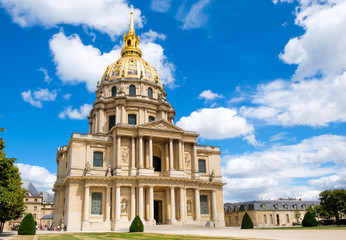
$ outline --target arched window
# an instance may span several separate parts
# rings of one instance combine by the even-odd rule
[[[155,121],[155,118],[151,116],[149,116],[149,122],[151,122]]]
[[[34,211],[37,211],[37,206],[34,206]]]
[[[113,116],[109,116],[109,132],[112,128],[113,127],[115,126],[116,119],[114,115]]]
[[[128,117],[128,124],[136,125],[136,115],[134,114],[129,114]]]
[[[112,86],[111,95],[112,97],[116,96],[117,90],[116,86],[115,85],[113,88]]]
[[[159,157],[153,156],[153,163],[154,171],[161,172],[161,159]]]
[[[148,88],[148,97],[150,98],[154,97],[153,96],[152,88]]]
[[[129,90],[129,95],[136,95],[136,87],[134,85],[130,85]]]

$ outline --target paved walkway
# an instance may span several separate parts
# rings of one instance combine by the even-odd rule
[[[245,230],[238,228],[226,227],[228,228],[209,228],[203,226],[189,225],[182,226],[162,225],[155,226],[145,226],[145,232],[155,233],[172,234],[194,235],[207,236],[229,237],[246,238],[256,239],[289,240],[346,240],[346,228],[343,230],[289,230],[281,229],[283,230],[271,229],[257,229]],[[0,240],[7,240],[14,236],[15,236],[16,232],[5,232],[0,234]],[[55,234],[70,233],[68,232],[42,231],[37,231],[37,234]],[[120,228],[115,231],[122,232],[128,232],[128,228]]]

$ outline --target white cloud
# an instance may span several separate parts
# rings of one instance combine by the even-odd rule
[[[37,0],[33,1],[19,0],[0,0],[1,5],[9,12],[14,22],[23,27],[29,27],[37,25],[47,27],[54,27],[59,24],[82,25],[86,25],[91,28],[107,34],[113,37],[118,36],[128,29],[130,19],[129,15],[130,9],[126,0],[72,0],[74,1],[66,0]],[[139,9],[134,9],[134,22],[138,27],[142,27],[143,21],[141,17],[141,13]]]
[[[113,50],[108,53],[101,53],[101,51],[91,45],[84,45],[78,35],[75,34],[69,37],[65,36],[63,32],[54,35],[53,36],[49,43],[54,59],[56,66],[57,73],[61,80],[66,83],[75,83],[82,82],[86,83],[87,89],[91,92],[95,90],[97,83],[101,78],[103,73],[108,65],[120,57],[120,53],[121,49],[119,48]]]
[[[258,106],[252,107],[245,106],[240,109],[242,115],[249,118],[255,118],[264,120],[271,124],[275,124],[287,126],[299,125],[314,126],[325,126],[331,122],[346,122],[346,95],[344,94],[346,90],[346,72],[339,76],[334,78],[327,77],[322,79],[317,79],[294,82],[279,80],[274,81],[268,84],[259,85],[256,93],[253,97],[253,103]]]
[[[49,172],[46,168],[27,164],[17,163],[16,165],[19,169],[21,175],[21,179],[26,181],[30,181],[37,189],[39,191],[48,191],[52,194],[52,189],[54,184],[56,180],[56,175]]]
[[[48,73],[48,70],[42,67],[37,70],[40,71],[44,73],[44,80],[45,82],[50,83],[52,80]]]
[[[296,145],[276,146],[261,152],[246,153],[238,156],[224,156],[222,160],[225,164],[223,171],[224,180],[227,184],[225,190],[225,195],[227,200],[236,201],[266,199],[274,199],[280,197],[293,197],[317,200],[319,191],[320,192],[328,188],[346,187],[345,175],[346,169],[346,137],[335,135],[323,135],[304,140]]]
[[[238,115],[236,110],[221,107],[219,108],[206,108],[198,110],[193,112],[187,117],[182,117],[176,124],[180,127],[186,130],[198,132],[202,138],[209,139],[220,139],[233,138],[243,136],[253,135],[254,130],[252,125],[247,123],[246,119]]]
[[[259,85],[256,93],[253,97],[253,102],[256,106],[248,106],[241,109],[243,116],[261,119],[273,124],[288,126],[298,125],[315,126],[326,126],[332,122],[346,122],[346,97],[344,93],[346,90],[346,31],[343,30],[346,23],[346,0],[328,0],[324,1],[308,0],[300,0],[296,12],[296,24],[304,29],[305,33],[299,36],[290,39],[280,57],[285,63],[298,65],[295,73],[291,81],[276,80],[270,83]],[[281,2],[293,2],[291,1],[281,0]]]
[[[91,45],[84,45],[79,36],[75,34],[68,37],[62,32],[54,35],[49,43],[54,59],[56,65],[57,73],[61,80],[66,83],[73,84],[82,82],[86,84],[88,91],[93,92],[96,88],[97,83],[101,78],[103,73],[108,65],[120,58],[121,46],[115,46],[114,49],[107,53],[103,53],[97,48]],[[174,86],[175,79],[174,75],[175,67],[173,63],[167,60],[167,58],[164,54],[162,46],[151,41],[159,39],[163,40],[166,36],[150,30],[148,33],[144,33],[144,38],[140,45],[143,53],[143,57],[153,66],[155,67],[163,83],[168,84],[168,86]]]
[[[64,119],[68,118],[74,120],[85,120],[88,115],[92,107],[92,105],[90,104],[85,104],[81,106],[80,105],[79,109],[76,108],[74,109],[70,106],[65,107],[64,111],[60,112],[58,116],[59,118]]]
[[[205,90],[197,97],[200,99],[205,99],[203,100],[209,101],[214,100],[218,98],[222,98],[223,96],[219,94],[215,93],[214,93],[210,90]]]
[[[290,39],[286,46],[284,51],[280,56],[287,64],[299,64],[294,77],[299,78],[310,77],[320,73],[329,76],[336,76],[346,69],[346,31],[344,31],[346,23],[346,1],[342,0],[328,0],[324,1],[306,0],[300,0],[300,6],[296,12],[296,24],[305,29],[305,33],[301,36]]]
[[[71,94],[67,93],[68,94],[63,95],[64,100],[69,100],[71,98]]]
[[[184,11],[185,3],[181,6],[178,15],[178,19],[182,21],[183,23],[183,29],[188,29],[199,28],[204,26],[208,19],[208,15],[204,13],[205,8],[209,5],[210,5],[211,1],[209,0],[199,0],[199,1],[192,5],[189,11],[185,14],[181,13]]]
[[[151,0],[150,5],[150,9],[154,11],[161,12],[165,12],[169,11],[169,10],[171,6],[171,0]]]
[[[57,95],[56,90],[53,90],[51,93],[47,88],[45,89],[40,89],[32,93],[31,90],[25,91],[21,93],[23,100],[30,103],[31,105],[35,107],[42,108],[44,100],[45,101],[55,101]]]
[[[166,39],[166,35],[158,33],[150,29],[149,31],[144,33],[140,35],[140,38],[142,42],[153,42],[157,40],[164,40]]]

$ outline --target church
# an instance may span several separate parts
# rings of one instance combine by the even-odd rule
[[[64,227],[69,231],[114,231],[118,227],[130,226],[132,219],[138,214],[145,225],[163,224],[180,225],[193,224],[200,225],[213,224],[224,227],[223,186],[221,174],[220,147],[197,145],[197,133],[184,130],[174,125],[175,110],[166,99],[165,87],[161,82],[155,68],[143,59],[138,37],[135,33],[133,22],[133,14],[131,10],[129,31],[123,35],[124,45],[121,52],[121,58],[108,66],[101,79],[97,84],[96,99],[88,117],[89,121],[89,134],[73,133],[67,145],[58,148],[56,159],[57,167],[57,180],[53,189],[55,193],[53,225]]]

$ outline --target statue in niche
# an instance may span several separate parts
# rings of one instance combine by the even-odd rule
[[[85,175],[90,175],[90,163],[88,162],[86,162],[85,171]]]
[[[214,168],[211,172],[209,180],[212,181],[213,181],[213,180],[215,176],[215,172]]]
[[[187,213],[192,213],[192,204],[190,200],[187,200]]]
[[[127,201],[128,200],[124,199],[121,201],[121,212],[122,214],[126,214],[127,212],[127,204],[128,206]]]
[[[107,172],[106,176],[111,176],[111,165],[108,165],[107,168]]]

